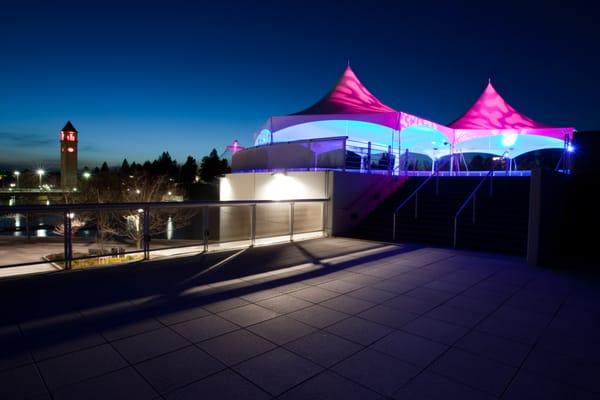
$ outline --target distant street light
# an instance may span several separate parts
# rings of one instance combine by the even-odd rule
[[[91,175],[91,173],[87,171],[83,172],[83,177],[86,179],[90,179]]]
[[[39,176],[39,183],[40,189],[42,186],[42,177],[45,173],[45,171],[43,169],[39,169],[36,171]]]
[[[19,188],[19,183],[20,171],[16,170],[15,172],[14,170],[14,175],[16,178],[16,187]]]

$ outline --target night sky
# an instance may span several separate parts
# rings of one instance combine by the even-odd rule
[[[383,102],[395,108],[447,124],[462,114],[478,97],[490,76],[496,88],[518,111],[551,125],[575,126],[580,130],[598,129],[600,81],[597,70],[600,64],[598,12],[568,1],[563,7],[553,2],[422,2],[338,1],[250,1],[242,3],[223,1],[89,1],[67,2],[54,1],[0,0],[0,166],[55,167],[59,159],[58,133],[67,120],[71,120],[80,133],[80,165],[94,166],[104,160],[116,166],[125,156],[130,162],[153,159],[165,149],[181,162],[189,154],[199,158],[215,147],[221,152],[234,138],[250,146],[253,134],[269,116],[292,113],[308,107],[328,91],[342,73],[348,59],[362,82]]]

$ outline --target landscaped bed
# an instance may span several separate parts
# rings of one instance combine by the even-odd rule
[[[92,257],[88,254],[79,252],[74,252],[71,264],[71,269],[78,269],[102,265],[110,265],[143,260],[143,254],[109,254],[100,256]],[[48,255],[44,257],[45,260],[50,262],[59,268],[64,269],[64,253],[61,252]]]

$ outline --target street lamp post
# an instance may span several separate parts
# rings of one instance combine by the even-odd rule
[[[39,169],[38,168],[37,173],[39,176],[39,186],[41,189],[42,185],[42,177],[45,173],[45,171],[43,169]]]
[[[16,178],[16,186],[18,190],[19,187],[19,183],[20,171],[16,170],[14,173],[14,175]]]

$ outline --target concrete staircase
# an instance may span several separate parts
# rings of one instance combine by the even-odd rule
[[[467,206],[458,220],[457,239],[457,247],[478,250],[493,251],[524,255],[526,251],[529,208],[529,177],[493,177],[493,197],[489,197],[489,181],[485,182],[476,196],[476,224],[472,222],[472,203]],[[415,198],[411,199],[400,211],[396,220],[396,241],[401,242],[427,243],[450,247],[453,242],[454,215],[482,178],[478,177],[440,177],[438,195],[436,195],[436,178],[432,178],[418,193],[418,211],[415,219]],[[414,191],[426,178],[411,178],[368,216],[351,236],[375,240],[393,241],[392,233],[393,213],[396,207]]]

